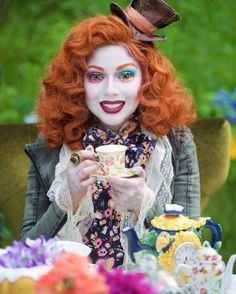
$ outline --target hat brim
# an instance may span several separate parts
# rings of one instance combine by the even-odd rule
[[[114,2],[113,1],[110,5],[110,10],[112,14],[120,18],[132,31],[135,39],[142,41],[146,41],[149,42],[166,40],[168,38],[166,37],[161,35],[157,35],[149,36],[143,33],[138,30],[130,23],[126,14],[118,4]]]
[[[148,35],[144,34],[138,30],[134,27],[132,26],[131,28],[133,32],[134,38],[141,41],[151,42],[158,41],[162,41],[167,39],[167,37],[162,35],[154,35],[149,37]]]
[[[124,23],[130,27],[130,23],[126,14],[118,4],[114,2],[113,1],[110,5],[110,10],[112,14],[120,18]]]

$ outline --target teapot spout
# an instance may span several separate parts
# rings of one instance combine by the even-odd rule
[[[126,236],[128,240],[128,249],[129,255],[132,261],[132,262],[136,262],[135,261],[134,253],[138,252],[142,250],[149,250],[153,251],[154,249],[153,247],[145,244],[141,244],[141,243],[134,228],[130,227],[127,227],[123,229],[123,232]]]

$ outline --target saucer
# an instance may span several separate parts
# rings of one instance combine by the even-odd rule
[[[73,241],[59,240],[58,241],[57,239],[56,244],[60,246],[67,252],[71,252],[79,254],[84,256],[88,256],[90,254],[91,250],[91,248],[86,245],[85,244]]]
[[[118,170],[114,171],[114,173],[104,174],[92,174],[91,177],[96,178],[96,180],[104,181],[108,181],[109,177],[112,176],[116,176],[124,178],[126,178],[134,176],[137,172],[136,166],[131,168],[125,168]]]

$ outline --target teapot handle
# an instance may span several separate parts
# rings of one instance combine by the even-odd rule
[[[212,218],[207,218],[206,222],[205,227],[206,228],[210,229],[211,233],[211,242],[210,240],[211,247],[215,248],[216,250],[220,249],[221,245],[222,229],[220,225],[221,224],[219,224],[211,219]],[[220,248],[217,248],[218,247]]]

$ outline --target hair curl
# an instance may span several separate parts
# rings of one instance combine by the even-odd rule
[[[94,123],[94,118],[88,109],[85,102],[85,91],[83,85],[83,78],[86,71],[88,58],[97,47],[112,44],[119,44],[125,46],[129,51],[131,55],[137,59],[141,66],[143,74],[143,82],[139,94],[139,98],[140,102],[138,110],[140,124],[148,130],[159,136],[166,135],[172,127],[178,127],[189,124],[194,120],[196,115],[194,105],[191,96],[187,94],[182,84],[177,80],[174,68],[165,56],[151,42],[141,42],[133,38],[131,30],[118,18],[114,16],[97,16],[83,21],[74,27],[65,41],[58,55],[53,59],[46,75],[43,81],[43,86],[40,95],[37,108],[37,113],[41,120],[39,127],[45,138],[49,147],[53,148],[58,147],[64,142],[72,149],[77,149],[82,147],[82,139],[85,134],[88,127]]]

